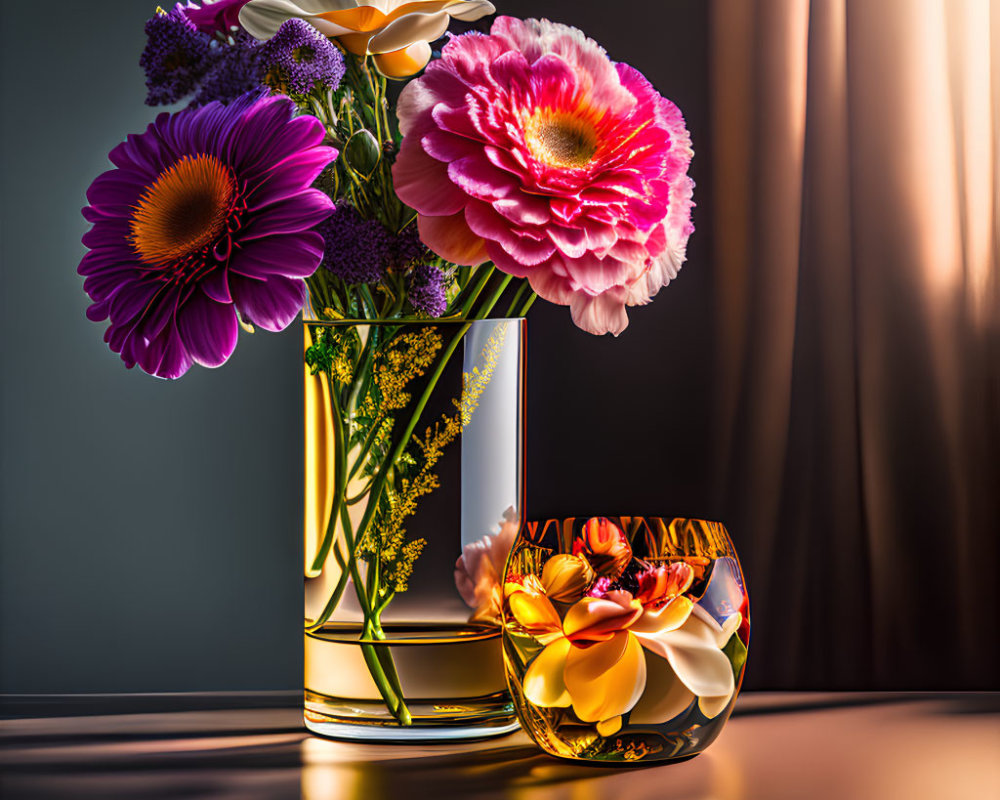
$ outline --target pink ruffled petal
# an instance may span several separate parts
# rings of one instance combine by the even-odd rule
[[[448,166],[427,155],[420,146],[419,140],[412,138],[405,138],[399,156],[392,168],[394,187],[397,194],[402,201],[422,214],[436,216],[449,216],[462,210],[468,197],[456,187],[448,178]],[[429,186],[435,187],[435,191],[427,192]]]

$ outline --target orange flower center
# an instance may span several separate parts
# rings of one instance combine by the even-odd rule
[[[565,112],[559,112],[548,110],[535,111],[528,119],[525,128],[526,142],[532,154],[537,160],[554,167],[573,168],[586,166],[596,153],[598,141],[596,129],[591,121],[580,116]]]
[[[194,156],[185,156],[163,171],[139,199],[130,223],[131,241],[142,261],[161,266],[180,260],[202,249],[215,241],[224,228],[236,194],[236,182],[229,168],[213,155],[202,154]]]

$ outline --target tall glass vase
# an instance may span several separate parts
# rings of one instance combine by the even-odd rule
[[[500,624],[501,580],[506,557],[518,529],[523,506],[524,319],[304,322],[305,398],[305,515],[304,522],[305,724],[317,734],[360,740],[451,740],[501,735],[518,727],[503,670]]]

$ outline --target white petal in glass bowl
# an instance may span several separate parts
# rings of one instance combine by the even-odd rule
[[[658,634],[637,633],[642,645],[665,661],[678,679],[692,695],[698,697],[701,708],[707,717],[714,717],[725,708],[735,690],[735,685],[731,663],[721,649],[739,623],[739,619],[727,619],[725,627],[718,625],[709,615],[701,613],[697,606],[681,628]],[[670,690],[678,692],[673,701],[679,703],[682,695],[671,685]],[[674,707],[668,704],[664,712]]]
[[[663,724],[685,712],[695,700],[695,696],[678,678],[666,659],[647,649],[644,651],[646,667],[646,682],[645,691],[629,716],[629,724],[650,725]]]

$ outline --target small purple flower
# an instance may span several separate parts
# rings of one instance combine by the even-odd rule
[[[256,90],[263,85],[264,69],[262,58],[263,46],[243,30],[233,35],[233,44],[219,44],[213,48],[213,61],[203,77],[197,94],[192,102],[196,105],[203,105],[216,101],[227,103],[248,92]]]
[[[407,295],[412,306],[418,311],[423,312],[432,317],[437,317],[444,313],[447,307],[444,273],[437,266],[429,264],[417,264],[409,273],[407,281]]]
[[[420,239],[416,224],[411,224],[393,238],[391,249],[391,258],[395,267],[403,269],[416,263],[433,257],[433,255],[427,248]]]
[[[588,597],[602,598],[611,590],[612,582],[610,578],[606,577],[602,577],[597,579],[590,590],[587,594]]]
[[[139,62],[146,74],[147,104],[153,106],[173,103],[192,93],[213,63],[214,52],[210,45],[210,37],[198,31],[194,24],[185,16],[184,9],[178,4],[170,12],[157,12],[145,25],[147,43]]]
[[[251,93],[227,106],[217,103],[158,116],[144,133],[130,136],[108,154],[115,168],[99,176],[87,190],[89,205],[82,212],[92,226],[82,239],[89,249],[78,268],[92,302],[86,313],[92,321],[111,320],[104,339],[131,369],[136,363],[146,372],[164,378],[179,378],[195,363],[211,367],[222,365],[235,349],[239,327],[237,315],[268,331],[286,328],[302,307],[306,292],[304,279],[313,273],[322,259],[323,241],[313,228],[330,214],[333,202],[311,184],[337,153],[322,144],[326,133],[321,123],[312,116],[293,116],[296,107],[288,98]]]
[[[273,37],[263,47],[263,59],[266,70],[266,83],[274,89],[283,93],[306,94],[317,86],[326,86],[334,90],[338,87],[345,71],[343,55],[337,47],[314,27],[301,19],[294,18],[284,22]]]
[[[238,19],[240,10],[250,0],[204,0],[200,6],[190,3],[183,8],[183,12],[188,19],[202,31],[211,34],[218,32],[228,33],[233,27],[239,27]]]
[[[379,220],[365,220],[351,205],[339,204],[331,216],[318,226],[317,230],[322,234],[326,242],[323,266],[348,284],[377,283],[384,277],[391,250],[391,236]]]

